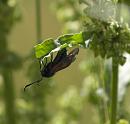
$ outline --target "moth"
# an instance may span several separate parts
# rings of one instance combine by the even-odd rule
[[[43,67],[42,66],[41,61],[40,63],[40,67],[41,79],[40,79],[29,84],[24,87],[24,92],[25,90],[28,86],[29,86],[33,84],[38,83],[41,81],[42,81],[43,77],[45,77],[49,78],[55,75],[55,73],[61,70],[66,68],[71,65],[71,63],[77,58],[75,57],[79,52],[79,48],[76,48],[72,50],[68,55],[67,52],[66,48],[63,49],[59,51],[58,52],[55,58],[53,60],[53,56],[51,60],[51,61],[47,63],[47,61]]]

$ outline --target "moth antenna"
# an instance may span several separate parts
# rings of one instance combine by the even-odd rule
[[[38,80],[26,85],[24,88],[24,92],[26,89],[26,88],[36,83],[40,83],[38,82],[42,81],[43,78],[42,78]]]

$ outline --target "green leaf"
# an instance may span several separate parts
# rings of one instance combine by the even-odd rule
[[[84,32],[79,32],[81,33],[69,34],[63,35],[59,37],[55,40],[52,39],[52,38],[45,40],[41,43],[35,46],[35,50],[36,58],[42,58],[49,57],[52,53],[60,50],[64,48],[71,47],[76,45],[80,45],[85,46],[85,39],[83,35]]]
[[[79,44],[84,45],[84,40],[83,39],[82,32],[74,34],[67,34],[59,37],[58,40],[60,44],[64,44],[65,43],[73,45],[75,45]]]
[[[35,50],[36,58],[40,58],[45,56],[45,55],[49,54],[49,52],[57,47],[57,46],[53,39],[49,38],[51,39],[48,39],[39,44],[35,46]]]

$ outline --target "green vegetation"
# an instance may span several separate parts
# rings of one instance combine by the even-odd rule
[[[31,52],[25,57],[21,57],[16,53],[11,51],[8,46],[7,37],[11,31],[12,28],[17,21],[21,19],[21,15],[19,11],[19,7],[15,0],[1,0],[0,5],[0,74],[3,79],[3,88],[0,87],[0,94],[2,98],[1,101],[5,107],[0,114],[0,123],[5,124],[56,124],[84,124],[88,123],[101,124],[126,124],[130,123],[130,112],[125,105],[125,100],[129,86],[130,80],[124,81],[122,87],[123,94],[120,94],[119,87],[120,80],[119,75],[120,71],[119,67],[124,66],[127,61],[125,53],[130,54],[130,48],[129,7],[128,9],[129,0],[81,0],[77,1],[73,0],[56,0],[53,2],[48,1],[55,12],[57,17],[62,23],[62,27],[64,34],[55,39],[49,38],[39,42],[42,38],[42,25],[41,16],[42,4],[41,0],[36,0],[35,4],[36,16],[36,44]],[[14,84],[13,73],[18,69],[22,69],[21,66],[27,63],[26,67],[29,79],[33,81],[40,78],[41,74],[40,73],[39,63],[40,61],[43,65],[50,62],[53,54],[55,57],[59,50],[66,48],[68,52],[73,47],[77,47],[86,51],[84,60],[76,59],[76,61],[81,61],[79,66],[81,71],[77,71],[79,77],[83,73],[85,74],[85,78],[83,82],[80,82],[80,87],[76,84],[68,87],[67,90],[62,92],[63,94],[54,95],[58,88],[64,88],[52,83],[56,80],[44,77],[42,82],[39,83],[40,87],[36,85],[31,86],[26,92],[20,91],[20,96],[16,96],[16,92]],[[50,94],[54,97],[48,101],[48,94]],[[67,77],[62,76],[65,78],[60,83],[62,84]],[[91,113],[92,109],[95,112]],[[88,113],[90,108],[90,114]]]

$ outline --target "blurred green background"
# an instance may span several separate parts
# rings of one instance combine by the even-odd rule
[[[10,28],[10,33],[5,34],[7,45],[6,49],[3,53],[7,51],[11,51],[18,54],[22,60],[18,61],[13,60],[13,62],[20,62],[23,64],[16,70],[12,70],[4,65],[1,64],[0,75],[0,124],[39,124],[95,124],[99,123],[102,124],[103,119],[105,120],[109,120],[108,110],[107,103],[107,99],[106,95],[99,86],[98,81],[101,81],[105,79],[104,72],[107,76],[112,72],[109,68],[107,73],[104,71],[103,62],[101,58],[94,59],[93,53],[89,50],[85,50],[81,48],[76,60],[70,67],[57,73],[54,77],[49,80],[44,79],[40,86],[34,85],[28,88],[26,92],[23,92],[23,89],[26,84],[31,82],[37,79],[40,75],[38,66],[35,57],[31,58],[30,54],[33,48],[37,44],[36,27],[36,0],[19,0],[16,5],[18,10],[16,10],[20,16],[19,20],[14,26]],[[45,0],[41,0],[41,23],[42,35],[40,41],[50,37],[55,38],[60,35],[67,31],[63,29],[65,22],[63,21],[59,21],[56,15],[59,12],[54,9],[54,4],[58,4],[57,1]],[[129,96],[130,92],[126,92],[128,93],[122,98],[125,99],[121,104],[121,110],[119,110],[119,118],[125,119],[129,119],[130,115]],[[9,86],[5,92],[4,86],[3,86],[5,82],[3,76],[6,72],[10,72],[10,69],[13,74],[12,76],[13,80],[11,85],[14,87],[13,89]],[[80,24],[81,20],[82,11],[80,9],[79,15],[81,16],[76,18]],[[105,112],[105,117],[99,117],[101,112]],[[9,109],[14,107],[14,113],[8,113],[11,110]],[[76,5],[74,4],[77,8],[77,4],[74,0],[70,0],[70,4],[72,2],[76,3]],[[10,105],[10,98],[14,98],[13,99]],[[2,9],[2,0],[1,0],[0,6]],[[68,10],[72,7],[69,5]],[[78,31],[82,30],[82,28],[79,28]],[[10,114],[14,115],[9,118]],[[36,76],[30,76],[31,74]],[[9,97],[6,100],[7,95]],[[1,10],[0,14],[3,12]],[[101,78],[96,78],[99,76]],[[10,87],[12,89],[9,91]],[[11,92],[13,92],[11,96]]]

